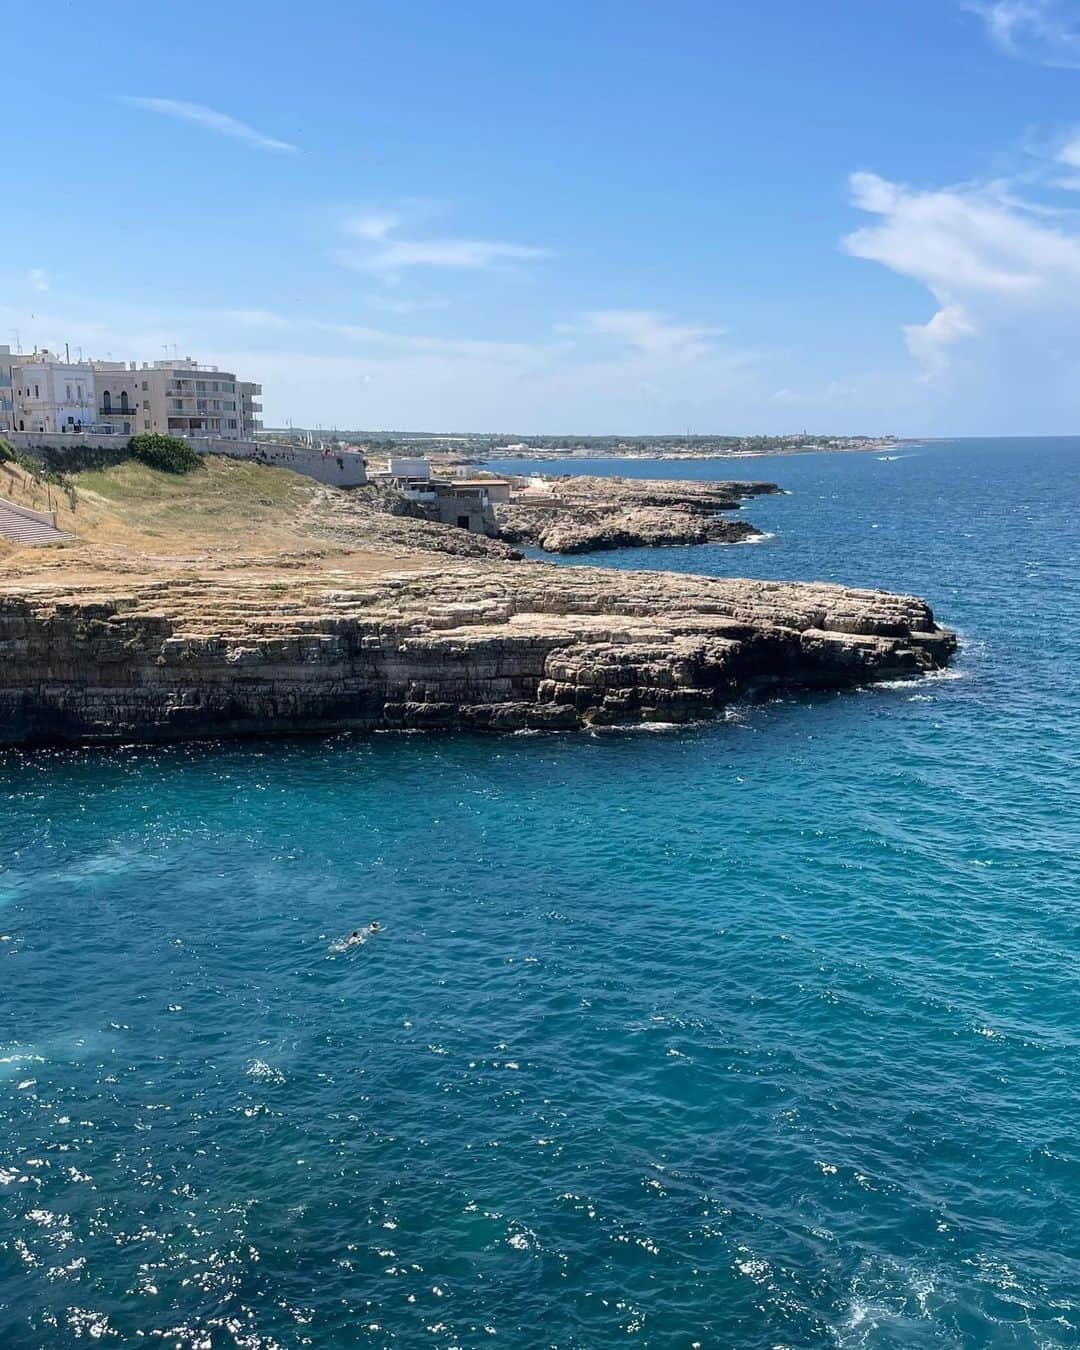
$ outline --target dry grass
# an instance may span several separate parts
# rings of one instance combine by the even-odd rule
[[[76,581],[108,575],[167,575],[195,570],[223,574],[266,570],[294,576],[297,567],[367,572],[408,565],[407,552],[386,550],[356,527],[343,538],[328,538],[321,521],[347,506],[346,496],[285,470],[208,456],[205,469],[185,476],[168,475],[132,461],[117,466],[73,475],[74,506],[64,488],[41,483],[13,464],[0,465],[0,496],[37,510],[56,510],[59,528],[76,536],[72,542],[44,548],[17,547],[0,540],[0,578],[22,582],[40,579],[55,583],[58,574]]]
[[[93,542],[123,542],[129,546],[141,540],[157,549],[167,545],[188,551],[193,547],[257,548],[271,552],[297,543],[296,519],[302,508],[310,503],[317,485],[297,475],[248,463],[208,458],[206,469],[180,477],[153,470],[133,461],[104,470],[86,472],[75,476],[77,500],[74,512],[61,510],[62,526]]]

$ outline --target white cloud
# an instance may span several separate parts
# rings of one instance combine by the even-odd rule
[[[342,227],[344,233],[363,239],[381,241],[393,230],[399,226],[401,222],[398,216],[388,213],[371,212],[349,218]]]
[[[1007,55],[1044,65],[1068,68],[1080,68],[1080,18],[1070,0],[969,0],[963,7],[982,18],[992,41]]]
[[[677,323],[657,311],[629,309],[610,309],[587,312],[577,331],[615,338],[640,351],[671,356],[699,356],[709,351],[713,340],[724,333],[722,328]]]
[[[501,241],[451,237],[420,239],[403,237],[399,232],[405,222],[392,213],[372,212],[346,218],[341,227],[342,233],[361,242],[363,247],[338,248],[332,255],[339,263],[353,270],[378,276],[385,281],[394,281],[406,270],[420,268],[437,268],[476,271],[492,270],[510,264],[550,257],[550,251],[544,248]]]
[[[27,280],[32,289],[41,292],[49,291],[49,284],[47,274],[45,270],[41,268],[32,268],[27,275]]]
[[[1072,168],[1080,169],[1080,134],[1073,131],[1059,148],[1056,157],[1058,161]]]
[[[221,314],[223,318],[250,327],[273,330],[283,330],[292,327],[293,321],[283,316],[267,310],[258,308],[223,310]]]
[[[176,119],[193,123],[215,133],[235,139],[260,149],[279,152],[294,152],[298,149],[294,144],[273,138],[229,115],[199,104],[173,99],[150,97],[124,96],[123,101],[131,105]]]
[[[1071,285],[1080,281],[1080,241],[1047,224],[1030,219],[1028,213],[991,190],[963,188],[923,191],[913,190],[866,173],[856,173],[851,180],[853,204],[880,217],[879,222],[851,233],[843,242],[846,252],[881,262],[900,273],[924,282],[940,297],[962,289],[1036,296],[1067,278]]]
[[[938,310],[928,322],[922,325],[913,324],[904,326],[905,341],[910,352],[922,365],[928,376],[935,376],[944,373],[948,365],[947,348],[962,338],[976,336],[977,330],[962,304],[949,304]]]
[[[1076,408],[1076,351],[1080,345],[1080,232],[1075,214],[1015,196],[1006,184],[967,185],[923,191],[862,172],[851,177],[852,202],[876,218],[841,241],[848,254],[875,261],[929,289],[937,306],[928,321],[902,325],[907,349],[921,366],[924,379],[943,388],[951,384],[955,397],[1007,403],[1005,391],[1044,403],[1047,411]],[[952,359],[962,351],[967,359],[958,367]],[[1066,154],[1076,154],[1075,142],[1069,141]]]
[[[451,308],[452,302],[447,298],[429,297],[418,299],[399,298],[387,295],[373,294],[365,297],[364,303],[390,313],[403,316],[423,312],[429,312]]]

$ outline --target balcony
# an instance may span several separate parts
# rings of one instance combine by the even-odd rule
[[[122,418],[128,418],[134,416],[137,411],[137,406],[129,407],[108,407],[102,406],[97,409],[97,417],[106,419],[115,417]]]

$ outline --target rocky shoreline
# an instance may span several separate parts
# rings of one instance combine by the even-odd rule
[[[530,494],[531,501],[518,499],[497,508],[498,537],[507,543],[536,547],[551,553],[571,554],[618,548],[739,542],[762,534],[758,528],[745,520],[731,519],[720,513],[737,511],[747,497],[781,492],[778,484],[766,482],[710,482],[571,476],[545,479],[547,490]]]
[[[749,692],[783,686],[832,690],[946,666],[955,647],[954,634],[937,626],[926,603],[914,597],[831,585],[767,582],[505,562],[432,559],[432,565],[360,578],[347,572],[188,574],[147,581],[127,575],[74,586],[61,577],[0,586],[0,745],[103,743],[398,728],[494,730],[557,729],[636,721],[684,722],[708,715]]]

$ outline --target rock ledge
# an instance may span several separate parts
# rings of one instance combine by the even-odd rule
[[[955,648],[954,635],[936,626],[929,606],[915,597],[830,585],[738,580],[525,563],[459,562],[367,578],[323,571],[317,578],[185,576],[74,587],[50,584],[0,592],[0,744],[82,743],[388,728],[558,729],[639,720],[680,722],[704,716],[754,688],[781,686],[837,688],[944,667]]]

